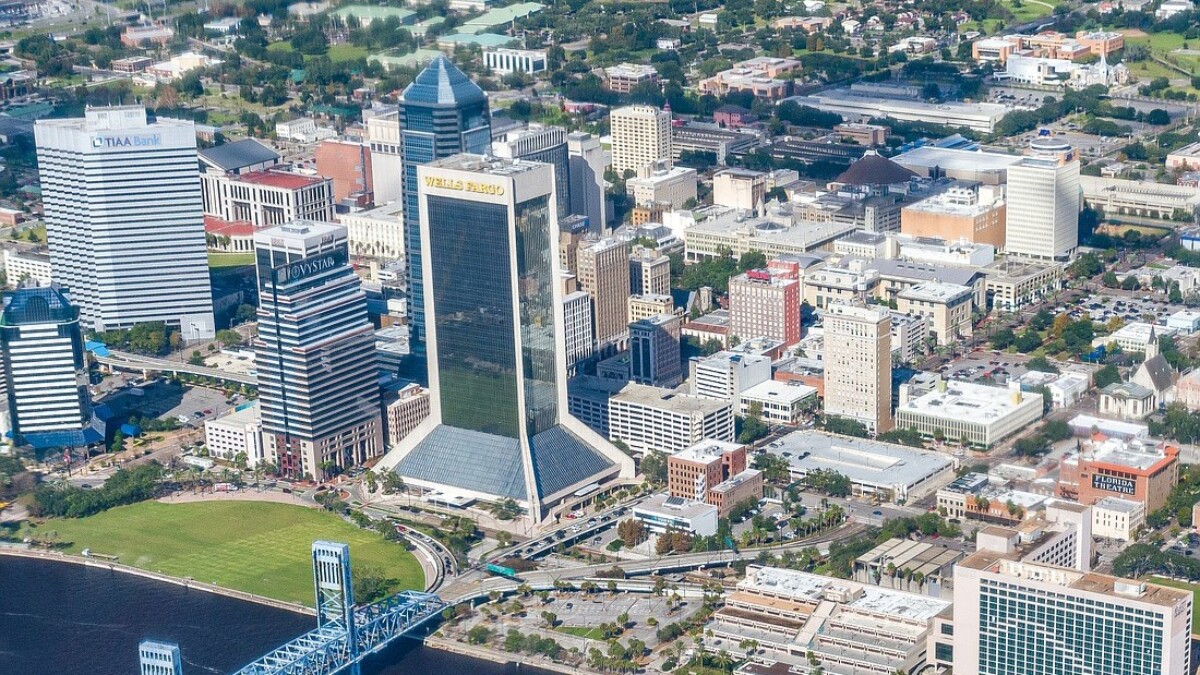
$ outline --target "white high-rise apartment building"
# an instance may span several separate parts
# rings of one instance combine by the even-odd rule
[[[1031,142],[1027,156],[1007,170],[1007,203],[1005,245],[1008,253],[1043,259],[1064,259],[1073,255],[1078,247],[1078,219],[1081,206],[1079,170],[1080,164],[1077,154],[1070,145],[1047,136]]]
[[[150,119],[142,106],[88,108],[84,118],[40,120],[34,128],[53,279],[67,289],[80,311],[82,326],[99,331],[126,329],[137,323],[160,321],[179,327],[185,340],[211,338],[215,334],[194,123],[171,119]]]
[[[849,305],[835,304],[829,306],[824,316],[825,414],[858,420],[876,434],[892,428],[891,395],[891,316],[886,309]]]
[[[612,112],[610,118],[612,145],[612,167],[615,174],[620,177],[628,170],[636,174],[647,166],[657,162],[671,159],[671,113],[645,104],[618,108]]]

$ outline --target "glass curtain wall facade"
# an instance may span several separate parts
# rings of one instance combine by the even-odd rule
[[[423,260],[421,245],[417,166],[460,153],[487,153],[491,140],[489,111],[486,94],[445,57],[439,56],[432,61],[403,92],[398,110],[402,155],[402,181],[401,185],[410,325],[410,351],[416,361],[414,375],[424,381],[425,335]]]

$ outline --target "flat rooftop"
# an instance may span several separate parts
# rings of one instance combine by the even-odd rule
[[[806,385],[783,382],[772,380],[767,380],[742,391],[740,396],[753,400],[765,400],[786,403],[791,405],[817,395],[817,389]]]
[[[781,456],[787,459],[793,471],[804,473],[822,469],[835,471],[848,477],[853,483],[878,486],[891,486],[896,485],[913,486],[954,465],[954,459],[946,455],[873,440],[839,436],[808,430],[791,433],[779,439],[780,446],[764,448],[767,452]]]
[[[985,423],[991,423],[1011,413],[1034,398],[1034,394],[1004,388],[959,381],[948,382],[945,391],[934,390],[906,402],[897,408],[897,412],[908,411],[949,419],[968,420]],[[1036,396],[1040,402],[1040,394]]]
[[[249,172],[235,176],[231,179],[238,182],[262,185],[283,189],[292,190],[302,189],[329,180],[322,177],[305,175],[283,171],[267,170],[269,171]]]
[[[430,162],[425,166],[440,168],[451,169],[496,176],[509,177],[527,172],[542,167],[543,163],[489,156],[465,154],[459,154]]]
[[[611,399],[612,403],[622,403],[662,409],[681,414],[695,413],[710,414],[730,407],[730,403],[721,399],[689,394],[677,389],[668,389],[630,383]]]
[[[709,439],[705,439],[694,445],[674,453],[672,457],[683,460],[706,463],[715,459],[720,459],[727,452],[732,452],[744,448],[744,444]]]
[[[908,299],[942,303],[949,302],[964,296],[971,296],[974,290],[964,285],[933,281],[928,281],[913,286],[900,292],[898,297]]]
[[[638,512],[663,513],[682,518],[696,518],[717,511],[716,507],[703,502],[689,501],[679,497],[672,497],[667,494],[663,493],[651,496],[640,504],[633,507],[634,514]]]
[[[1092,508],[1121,512],[1127,514],[1135,512],[1144,507],[1141,503],[1124,499],[1109,496],[1103,498],[1092,505]]]
[[[966,568],[984,570],[1014,579],[1036,578],[1038,583],[1055,585],[1066,589],[1117,597],[1123,597],[1149,604],[1172,608],[1191,599],[1192,593],[1186,590],[1160,586],[1148,582],[1121,578],[1092,572],[1081,572],[1071,569],[1031,562],[1018,562],[1022,551],[1007,553],[985,550],[973,554],[958,563]]]
[[[684,237],[690,246],[695,235],[710,235],[734,237],[742,232],[753,240],[767,241],[803,248],[815,248],[857,229],[853,224],[830,222],[794,221],[790,206],[774,203],[765,217],[759,217],[737,209],[728,209],[721,213],[716,213],[685,230]]]
[[[710,492],[725,493],[737,487],[746,482],[761,476],[762,471],[754,469],[747,469],[710,488]]]
[[[856,599],[847,603],[839,603],[843,607],[868,613],[908,620],[929,621],[951,605],[950,601],[850,581],[792,570],[772,567],[751,567],[748,571],[747,578],[738,585],[742,590],[763,592],[792,598],[806,603],[816,603],[822,600],[827,589],[850,589],[862,592]]]
[[[1127,441],[1117,438],[1109,438],[1102,441],[1085,442],[1080,450],[1069,453],[1063,460],[1063,464],[1076,464],[1081,458],[1086,461],[1099,462],[1142,471],[1148,470],[1170,456],[1164,449],[1156,444],[1148,444],[1138,440]]]

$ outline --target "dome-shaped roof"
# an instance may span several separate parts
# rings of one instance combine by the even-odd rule
[[[439,104],[462,104],[485,100],[486,96],[481,88],[473,82],[445,56],[439,55],[433,59],[427,67],[419,73],[412,83],[403,91],[402,98],[404,102]]]
[[[887,185],[906,182],[917,175],[912,171],[874,152],[869,152],[860,159],[852,163],[850,167],[836,178],[836,182],[855,185]]]

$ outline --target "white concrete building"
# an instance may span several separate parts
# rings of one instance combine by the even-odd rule
[[[727,351],[721,351],[710,356],[701,358],[695,357],[690,360],[689,369],[689,384],[691,393],[733,402],[737,400],[742,392],[771,379],[771,359],[765,356],[746,355]]]
[[[338,220],[347,230],[348,244],[351,255],[392,260],[402,259],[404,255],[404,242],[402,220],[402,204],[398,200],[373,209],[339,215]]]
[[[54,280],[70,291],[71,302],[79,307],[81,325],[96,331],[127,329],[138,323],[161,321],[180,329],[185,340],[209,339],[215,334],[194,123],[161,117],[152,121],[142,106],[87,108],[84,118],[40,120],[35,127],[40,182]]]
[[[636,177],[628,179],[626,183],[627,193],[636,205],[642,206],[661,205],[670,205],[670,209],[679,209],[690,200],[694,201],[697,197],[697,174],[694,169],[683,167],[671,167],[669,161],[665,160],[643,167],[638,173]]]
[[[1008,168],[1008,197],[1006,214],[1005,243],[1007,252],[1036,259],[1064,259],[1073,255],[1078,247],[1078,220],[1081,204],[1079,160],[1075,151],[1070,145],[1050,137],[1040,137],[1031,142],[1029,152],[1020,162]]]
[[[1145,503],[1114,497],[1105,497],[1092,505],[1092,532],[1093,536],[1131,542],[1135,540],[1138,532],[1145,523]]]
[[[503,75],[518,72],[532,75],[546,70],[548,61],[546,50],[532,50],[498,47],[484,49],[483,56],[485,66],[498,74]]]
[[[232,462],[244,453],[247,468],[254,468],[265,460],[260,413],[258,403],[254,403],[221,417],[208,420],[204,424],[205,444],[211,456]]]
[[[592,326],[592,301],[590,295],[583,291],[576,291],[563,296],[564,332],[567,371],[573,374],[578,363],[591,357],[595,350],[595,344]]]
[[[371,170],[375,204],[382,205],[400,201],[401,151],[401,143],[398,113],[394,105],[366,119],[367,141],[371,151]]]
[[[910,396],[910,385],[900,385],[900,404],[896,411],[896,426],[900,428],[913,428],[923,435],[931,437],[939,435],[951,441],[963,439],[976,446],[989,447],[1035,422],[1043,417],[1043,400],[1041,394],[1034,392],[1023,392],[1016,383],[1010,388],[995,387],[960,381],[948,382],[939,379],[938,387],[918,396]]]
[[[718,507],[699,501],[689,501],[679,497],[672,497],[664,493],[652,496],[633,507],[632,516],[646,524],[650,531],[659,534],[671,530],[689,532],[698,536],[712,536],[716,534],[718,523]]]
[[[1144,322],[1132,322],[1123,326],[1109,335],[1095,338],[1092,343],[1094,347],[1116,343],[1123,351],[1136,352],[1145,352],[1151,343],[1156,343],[1161,338],[1175,335],[1178,331],[1167,326],[1157,325]]]
[[[674,390],[629,384],[609,400],[609,438],[622,440],[632,450],[641,454],[660,449],[668,454],[693,445],[703,439],[732,441],[734,436],[734,416],[732,403],[725,400],[689,394]]]
[[[741,392],[739,396],[739,415],[746,417],[757,403],[762,421],[771,424],[796,425],[800,420],[805,410],[815,406],[817,399],[817,388],[804,385],[780,382],[773,380],[767,380]]]
[[[973,307],[974,290],[970,287],[942,282],[930,281],[915,285],[903,290],[896,295],[897,310],[904,313],[925,318],[929,325],[930,334],[936,337],[938,344],[949,345],[972,334],[971,314]]]
[[[3,253],[3,264],[7,280],[8,287],[14,288],[23,282],[38,286],[49,286],[52,281],[52,267],[50,257],[43,253],[5,249]]]
[[[755,211],[764,203],[767,190],[767,173],[737,168],[722,169],[713,175],[713,190],[712,194],[713,204],[748,211]]]

